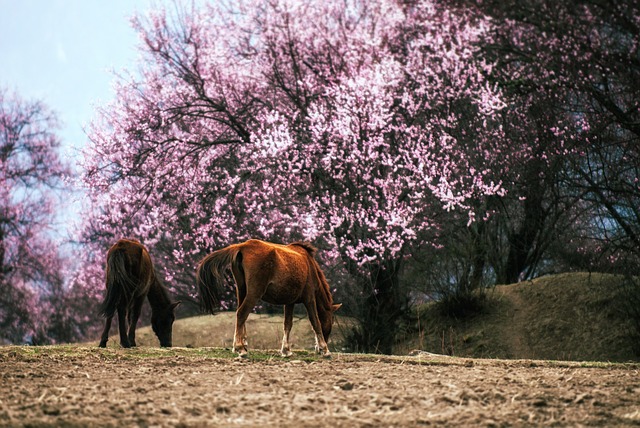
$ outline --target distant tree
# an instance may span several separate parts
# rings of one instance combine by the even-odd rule
[[[362,349],[390,352],[396,321],[407,304],[398,284],[403,262],[416,245],[440,245],[432,239],[439,226],[434,213],[456,209],[472,223],[477,219],[474,207],[487,196],[502,194],[501,175],[508,146],[495,115],[504,105],[496,88],[486,78],[493,66],[479,55],[479,44],[491,38],[491,23],[475,10],[449,9],[439,2],[353,1],[251,1],[209,5],[170,16],[161,11],[134,22],[144,41],[140,78],[120,79],[115,102],[103,108],[89,133],[94,144],[86,157],[86,180],[101,214],[91,222],[103,229],[94,235],[125,234],[141,237],[150,246],[167,238],[177,245],[171,256],[190,264],[205,252],[233,241],[254,236],[284,241],[300,238],[314,240],[332,260],[340,261],[360,288],[363,311]]]
[[[579,124],[580,157],[575,158],[572,167],[573,186],[584,195],[583,200],[593,207],[594,220],[607,226],[593,237],[625,251],[639,252],[640,244],[640,216],[636,208],[640,200],[639,173],[640,155],[640,5],[636,0],[631,2],[616,0],[605,3],[593,0],[566,2],[558,9],[548,1],[546,9],[538,11],[532,20],[545,33],[540,46],[549,52],[543,57],[542,66],[554,71],[557,78],[567,90],[566,107]],[[545,10],[554,10],[555,25],[540,24]],[[562,46],[551,51],[551,46]]]
[[[43,103],[26,101],[2,88],[0,94],[0,339],[15,343],[40,335],[42,309],[39,304],[40,294],[64,282],[59,262],[58,246],[52,241],[51,234],[55,212],[55,205],[51,190],[60,187],[62,178],[69,172],[58,152],[60,143],[55,133],[58,127],[56,117]]]
[[[465,264],[476,266],[476,275],[501,283],[510,283],[558,269],[592,267],[621,256],[625,252],[637,252],[639,247],[640,216],[634,207],[640,202],[638,193],[639,137],[637,124],[640,119],[640,56],[638,52],[640,12],[639,2],[583,0],[561,1],[489,1],[480,2],[451,1],[463,7],[477,7],[493,18],[495,33],[482,50],[496,66],[490,78],[501,86],[506,108],[501,110],[505,138],[513,143],[512,162],[502,181],[505,195],[489,198],[479,210],[489,220],[469,226],[467,248],[477,248]]]

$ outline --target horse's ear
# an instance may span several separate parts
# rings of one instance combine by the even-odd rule
[[[181,304],[181,301],[175,301],[177,302],[172,303],[170,307],[170,308],[172,311],[176,309],[175,308]]]
[[[341,302],[340,304],[336,304],[332,305],[332,311],[334,312],[338,310],[342,305]]]

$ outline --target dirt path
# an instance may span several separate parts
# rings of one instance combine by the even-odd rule
[[[0,426],[46,426],[50,425],[79,426],[322,426],[356,427],[437,425],[445,426],[524,426],[557,425],[625,426],[640,425],[640,378],[638,365],[598,365],[587,367],[572,363],[550,363],[526,361],[472,360],[419,355],[405,358],[380,358],[339,354],[331,360],[239,360],[198,356],[198,350],[161,351],[142,348],[132,351],[85,348],[73,353],[44,349],[38,352],[11,347],[0,347]]]
[[[530,320],[532,315],[528,309],[524,298],[517,292],[511,294],[512,301],[509,304],[510,308],[507,314],[508,318],[504,323],[502,333],[506,338],[505,343],[511,344],[510,357],[517,358],[521,358],[526,355],[534,355],[523,332],[522,326],[527,324],[527,320]]]

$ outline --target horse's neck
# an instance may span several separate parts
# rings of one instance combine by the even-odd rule
[[[332,305],[333,303],[331,294],[325,277],[319,265],[315,260],[310,257],[310,266],[312,269],[314,277],[316,284],[316,296],[319,298],[318,307],[321,307],[326,310],[331,310]]]
[[[327,311],[331,309],[333,303],[330,295],[323,285],[319,284],[316,292],[317,300],[317,307],[323,309]]]
[[[166,290],[155,277],[149,289],[148,298],[150,304],[152,309],[159,308],[159,309],[168,307],[171,304],[169,296]]]

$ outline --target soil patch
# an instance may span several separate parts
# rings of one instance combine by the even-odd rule
[[[219,356],[230,354],[227,350],[138,348],[130,350],[68,346],[64,347],[0,347],[0,425],[21,426],[335,426],[349,427],[439,425],[454,426],[521,426],[564,425],[627,426],[640,424],[640,379],[637,364],[588,364],[523,360],[488,360],[445,357],[421,352],[405,357],[382,357],[369,355],[337,354],[330,360],[323,360],[300,350],[289,360],[276,357],[276,351],[256,354],[244,360]]]

